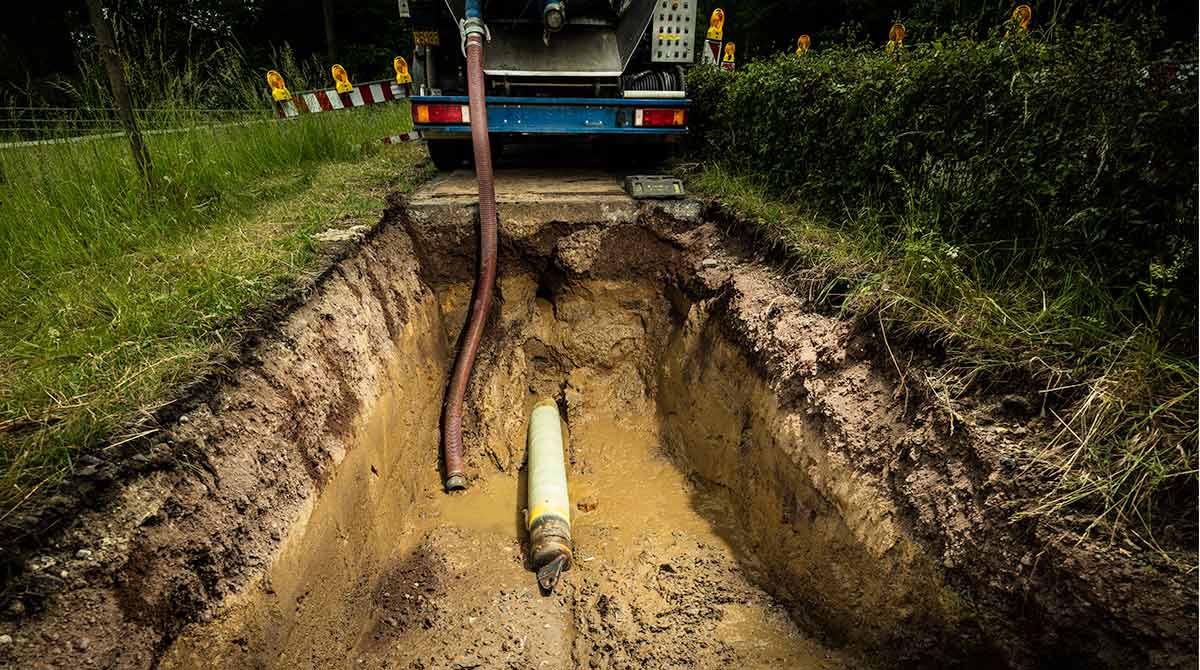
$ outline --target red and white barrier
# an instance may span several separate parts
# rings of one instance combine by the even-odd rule
[[[419,132],[415,131],[410,131],[396,135],[392,135],[382,138],[382,142],[385,144],[395,144],[420,140],[421,136]]]
[[[305,114],[325,112],[388,102],[410,97],[410,85],[402,85],[390,80],[379,81],[356,84],[352,90],[346,93],[338,93],[334,88],[301,92],[292,95],[290,100],[273,102],[278,118],[292,118]]]

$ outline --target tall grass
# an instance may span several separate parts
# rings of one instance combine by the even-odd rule
[[[262,73],[252,73],[231,49],[194,62],[173,79],[151,61],[126,60],[133,84],[156,127],[179,130],[147,136],[154,167],[149,183],[137,176],[126,141],[121,137],[0,149],[0,309],[6,316],[0,327],[0,520],[54,489],[79,455],[138,434],[128,432],[157,407],[174,399],[176,390],[237,345],[243,315],[282,294],[312,266],[316,251],[310,236],[340,216],[377,216],[388,190],[411,187],[427,174],[421,146],[383,148],[378,139],[412,128],[407,104],[392,104],[276,122],[257,92]],[[242,105],[247,124],[194,128],[212,120],[196,110],[213,90],[228,92],[220,105]],[[108,101],[93,66],[84,65],[85,82],[75,92],[80,102],[102,109]],[[56,131],[75,136],[77,128],[68,124]]]
[[[149,142],[155,166],[153,184],[142,185],[127,158],[128,148],[124,138],[24,147],[0,152],[0,169],[6,176],[0,213],[0,261],[27,277],[44,277],[71,268],[81,260],[120,253],[150,236],[185,230],[221,212],[230,212],[246,205],[247,186],[259,177],[314,162],[346,160],[356,157],[362,144],[409,128],[407,106],[314,115],[296,120],[217,128],[151,136]]]
[[[896,206],[867,198],[837,212],[815,207],[801,196],[786,197],[753,172],[733,170],[718,160],[692,164],[688,172],[689,187],[714,196],[755,223],[764,237],[796,260],[795,279],[814,301],[837,305],[843,314],[881,328],[892,337],[933,344],[944,354],[937,373],[913,371],[903,360],[893,361],[903,385],[921,386],[945,402],[989,391],[1034,390],[1051,427],[1007,453],[1033,488],[1031,499],[1014,501],[1014,518],[1083,513],[1085,531],[1125,532],[1154,548],[1194,546],[1198,448],[1197,365],[1195,358],[1154,325],[1126,320],[1116,298],[1079,268],[1061,267],[1065,281],[1048,281],[1034,273],[1016,273],[1002,284],[990,280],[998,271],[991,246],[947,242],[919,196]]]

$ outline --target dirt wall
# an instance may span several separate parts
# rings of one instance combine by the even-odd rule
[[[73,667],[154,668],[164,650],[189,623],[210,618],[250,590],[275,588],[265,576],[273,565],[291,563],[305,571],[324,559],[304,554],[296,545],[306,534],[316,502],[332,489],[355,488],[359,494],[346,498],[346,514],[359,518],[361,508],[386,509],[406,503],[404,486],[386,490],[364,486],[390,471],[395,463],[434,448],[447,348],[441,324],[429,320],[433,296],[419,280],[408,237],[396,227],[382,226],[354,255],[337,265],[307,303],[295,310],[254,350],[254,362],[237,371],[216,394],[168,428],[157,450],[175,466],[129,480],[112,503],[82,515],[31,560],[15,594],[6,605],[6,630],[13,641],[0,647],[0,667],[27,669]],[[413,423],[412,440],[370,460],[347,454],[366,417],[375,414],[383,396],[403,396],[401,420]],[[384,514],[364,514],[372,523],[337,524],[335,509],[315,520],[314,532],[341,532],[358,547],[380,546],[391,528]],[[370,552],[356,548],[346,554],[370,561]],[[436,463],[424,460],[435,477]]]

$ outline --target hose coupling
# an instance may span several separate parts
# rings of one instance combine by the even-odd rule
[[[481,35],[484,41],[491,41],[490,31],[482,18],[474,17],[467,17],[459,21],[462,54],[466,57],[466,48],[469,35]]]
[[[543,18],[544,27],[547,32],[556,32],[562,29],[566,22],[565,10],[564,3],[557,0],[550,0],[544,5]]]

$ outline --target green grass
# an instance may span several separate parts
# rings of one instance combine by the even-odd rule
[[[928,376],[908,367],[904,358],[892,359],[903,385],[923,388],[942,401],[989,390],[1033,387],[1043,399],[1051,427],[1049,441],[1027,440],[1013,456],[1020,465],[1020,475],[1035,486],[1035,497],[1017,502],[1015,518],[1083,513],[1088,530],[1128,531],[1150,545],[1192,546],[1195,530],[1197,456],[1197,363],[1184,346],[1144,322],[1126,320],[1110,295],[1078,268],[1063,267],[1053,282],[991,266],[992,250],[950,245],[939,236],[937,223],[913,196],[901,212],[889,211],[866,202],[837,214],[812,211],[799,202],[780,199],[747,172],[732,173],[717,163],[704,163],[687,170],[689,187],[715,197],[756,224],[764,239],[798,261],[795,280],[816,300],[837,305],[842,312],[882,329],[894,344],[903,339],[937,344],[944,352],[940,373]]]
[[[154,168],[152,183],[146,184],[135,173],[127,144],[121,139],[0,150],[0,308],[6,316],[0,327],[0,518],[52,491],[81,452],[136,437],[147,414],[174,400],[180,387],[209,370],[240,343],[243,316],[282,296],[313,268],[317,253],[311,235],[337,222],[377,220],[387,192],[410,189],[430,174],[421,145],[384,146],[378,139],[410,128],[406,104],[310,116],[294,121],[149,136]]]

